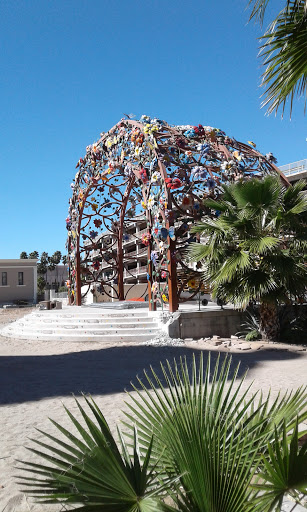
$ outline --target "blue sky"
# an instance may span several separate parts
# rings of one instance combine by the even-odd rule
[[[85,152],[85,147],[99,138],[100,132],[109,130],[125,113],[140,117],[143,113],[161,118],[172,124],[204,124],[218,127],[241,141],[253,140],[262,153],[273,152],[280,165],[307,157],[307,130],[302,101],[296,102],[291,121],[288,116],[266,117],[261,105],[259,85],[262,65],[257,56],[257,37],[261,32],[259,27],[247,23],[246,0],[189,2],[180,0],[49,0],[0,0],[1,75],[0,178],[1,200],[0,207],[1,223],[0,258],[18,258],[21,251],[64,251],[66,236],[65,224],[71,181],[74,176],[76,162]],[[272,3],[272,11],[282,3],[277,0]]]

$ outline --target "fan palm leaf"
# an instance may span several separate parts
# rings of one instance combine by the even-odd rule
[[[148,448],[141,460],[138,448],[137,433],[134,429],[132,457],[130,455],[120,432],[121,453],[112,435],[104,417],[94,401],[84,397],[86,402],[96,421],[90,418],[77,399],[76,403],[87,427],[84,427],[69,410],[65,408],[67,414],[79,434],[79,438],[52,420],[54,425],[66,439],[66,441],[41,431],[38,431],[48,439],[49,443],[36,440],[32,440],[40,449],[30,447],[30,451],[48,463],[21,462],[23,471],[30,473],[30,477],[21,476],[21,481],[26,491],[43,503],[60,503],[82,505],[78,510],[85,512],[89,510],[93,511],[120,512],[148,512],[173,510],[163,503],[157,495],[161,496],[169,485],[171,481],[156,471],[156,462],[152,462],[152,438],[148,444]]]
[[[178,508],[187,512],[210,512],[214,511],[237,512],[251,511],[256,504],[252,498],[250,485],[256,470],[262,465],[262,453],[267,453],[267,443],[274,438],[275,432],[280,432],[284,427],[287,432],[294,426],[298,410],[301,422],[305,416],[304,410],[306,395],[306,389],[299,390],[295,396],[287,395],[277,398],[270,408],[269,396],[265,398],[249,391],[250,387],[243,391],[244,376],[238,380],[239,366],[230,374],[231,359],[226,357],[222,363],[219,357],[213,369],[209,356],[206,368],[201,355],[198,366],[194,358],[191,366],[182,358],[179,363],[161,365],[163,381],[152,368],[150,374],[144,371],[144,379],[138,378],[139,387],[135,386],[128,403],[131,413],[127,413],[126,427],[132,429],[132,423],[137,426],[141,446],[146,450],[153,435],[153,453],[157,456],[164,450],[160,461],[169,475],[181,474],[180,482],[181,494],[173,496]]]
[[[307,39],[307,0],[286,0],[285,6],[272,22],[263,36],[259,38],[261,42],[260,51],[265,69],[262,78],[261,86],[265,88],[263,106],[267,106],[267,113],[277,112],[281,107],[283,115],[288,100],[290,104],[290,118],[292,112],[294,97],[303,98],[306,111],[307,83],[307,61],[306,57]],[[262,25],[269,0],[250,0],[248,5],[252,5],[250,20],[254,18]]]
[[[284,496],[289,493],[298,503],[301,494],[307,494],[307,443],[306,441],[300,449],[298,443],[298,423],[297,420],[293,432],[289,438],[285,424],[283,425],[282,442],[280,442],[280,435],[276,430],[274,442],[268,444],[267,455],[262,455],[263,465],[263,469],[257,476],[257,482],[252,485],[256,489],[262,491],[262,495],[257,495],[254,501],[262,506],[264,511],[274,509],[280,512]]]
[[[232,369],[231,358],[226,356],[223,361],[219,357],[213,366],[210,355],[206,365],[201,354],[199,361],[194,358],[190,365],[184,357],[178,362],[161,364],[162,378],[153,370],[144,373],[144,379],[139,378],[128,403],[130,412],[126,413],[128,433],[123,436],[119,430],[119,448],[101,411],[92,399],[83,397],[91,413],[91,417],[77,400],[83,424],[66,408],[67,413],[78,435],[52,421],[60,436],[42,432],[45,440],[32,440],[37,447],[29,450],[43,462],[23,462],[21,467],[29,476],[20,476],[23,487],[42,504],[58,503],[83,512],[105,511],[110,512],[257,512],[270,511],[288,487],[293,494],[304,490],[305,480],[299,477],[296,461],[302,468],[306,457],[306,448],[297,453],[297,425],[306,419],[306,387],[278,397],[271,403],[270,397],[251,391],[251,385],[244,387],[245,374],[239,378],[239,365]],[[289,451],[286,445],[287,434],[294,428],[294,433]],[[173,499],[174,507],[165,503],[166,494]],[[281,470],[276,466],[282,461]]]

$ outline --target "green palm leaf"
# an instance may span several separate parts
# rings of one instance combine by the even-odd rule
[[[293,101],[296,96],[305,99],[305,109],[306,107],[307,85],[307,62],[306,58],[307,38],[307,8],[305,0],[286,0],[285,6],[273,21],[265,33],[260,39],[261,43],[260,54],[266,67],[262,77],[262,85],[265,89],[264,96],[266,96],[262,106],[268,106],[267,113],[277,112],[281,107],[283,115],[288,99],[290,103],[290,118],[292,113]],[[252,6],[250,20],[254,19],[262,25],[269,0],[249,0],[248,5]]]
[[[45,450],[30,448],[31,452],[47,462],[47,464],[39,463],[22,462],[22,469],[32,475],[28,478],[23,476],[20,481],[26,488],[24,492],[28,492],[42,503],[66,503],[78,505],[83,504],[78,510],[87,511],[102,510],[108,512],[152,512],[173,509],[163,503],[160,498],[171,483],[175,483],[155,470],[159,459],[152,463],[152,439],[150,440],[142,462],[139,455],[137,433],[134,429],[133,442],[133,453],[131,457],[119,431],[122,453],[120,452],[103,415],[94,401],[84,398],[96,421],[92,420],[78,401],[76,403],[85,422],[86,428],[65,408],[68,415],[81,438],[75,436],[55,422],[53,423],[67,440],[64,441],[55,436],[40,431],[52,444],[33,439],[34,444]]]
[[[84,512],[96,511],[117,512],[252,512],[270,512],[286,491],[296,496],[298,492],[305,491],[306,444],[299,452],[297,447],[298,425],[306,419],[306,387],[279,397],[271,404],[270,397],[251,392],[251,385],[244,388],[245,374],[239,378],[239,365],[232,369],[231,358],[226,356],[223,361],[218,357],[216,363],[212,365],[210,353],[205,366],[202,353],[198,362],[194,358],[191,365],[183,358],[178,362],[161,364],[161,377],[153,370],[144,373],[144,379],[138,378],[138,387],[134,386],[128,406],[131,411],[127,413],[128,443],[118,429],[119,446],[115,441],[101,411],[92,399],[83,397],[91,415],[76,401],[84,424],[65,409],[78,435],[52,421],[60,436],[41,432],[46,440],[32,440],[37,448],[29,448],[42,462],[22,462],[21,469],[29,475],[20,477],[24,489],[43,504],[57,503]],[[294,428],[289,448],[287,442],[287,435]],[[173,500],[174,507],[165,503],[167,495]]]
[[[139,388],[134,386],[135,393],[130,394],[129,406],[131,413],[127,413],[126,426],[131,429],[131,420],[137,427],[141,446],[146,452],[153,434],[153,452],[156,456],[163,451],[160,463],[169,475],[180,474],[180,485],[182,492],[173,497],[179,510],[190,512],[211,512],[215,510],[230,512],[253,511],[253,505],[250,484],[254,474],[261,464],[261,452],[265,451],[269,440],[273,439],[275,431],[280,431],[284,416],[287,432],[292,428],[297,414],[304,406],[303,402],[306,398],[306,389],[296,396],[284,396],[269,408],[269,397],[257,400],[257,393],[250,394],[248,389],[243,392],[244,377],[237,379],[239,367],[236,367],[231,378],[231,359],[226,357],[221,365],[219,358],[212,369],[210,355],[205,369],[202,354],[198,365],[194,360],[191,367],[184,358],[178,363],[162,365],[163,382],[153,369],[150,374],[144,371],[144,379],[138,378]]]
[[[262,106],[268,106],[268,113],[277,112],[280,107],[284,113],[287,100],[290,100],[290,116],[292,111],[293,101],[296,96],[304,98],[306,107],[307,83],[307,62],[306,58],[307,38],[307,13],[305,7],[305,2],[302,0],[297,3],[297,9],[293,10],[293,2],[289,3],[286,7],[276,18],[262,38],[263,43],[261,47],[261,51],[266,69],[262,78],[262,86],[266,88],[265,95],[267,96]]]
[[[286,494],[290,494],[295,499],[299,502],[300,493],[307,494],[307,441],[300,449],[298,445],[298,420],[296,422],[293,433],[289,439],[288,437],[285,422],[283,426],[282,441],[280,444],[280,436],[276,429],[274,442],[268,445],[267,454],[262,456],[264,466],[263,471],[258,474],[257,481],[253,486],[256,489],[261,491],[261,495],[256,496],[255,503],[261,503],[264,511],[268,506],[268,510],[273,510],[273,507],[280,511],[283,499]]]

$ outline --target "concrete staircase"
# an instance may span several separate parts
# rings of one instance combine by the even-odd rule
[[[52,310],[36,310],[2,329],[0,335],[15,338],[37,340],[87,341],[116,342],[138,342],[147,341],[155,337],[159,331],[158,323],[151,317],[148,317],[148,309],[129,309],[77,307],[70,307],[68,306],[61,310],[54,309]]]

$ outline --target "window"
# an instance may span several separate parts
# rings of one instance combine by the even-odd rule
[[[2,286],[7,286],[7,272],[2,272]]]
[[[21,272],[18,272],[18,285],[23,285],[24,283],[24,278],[23,274],[25,273]]]

